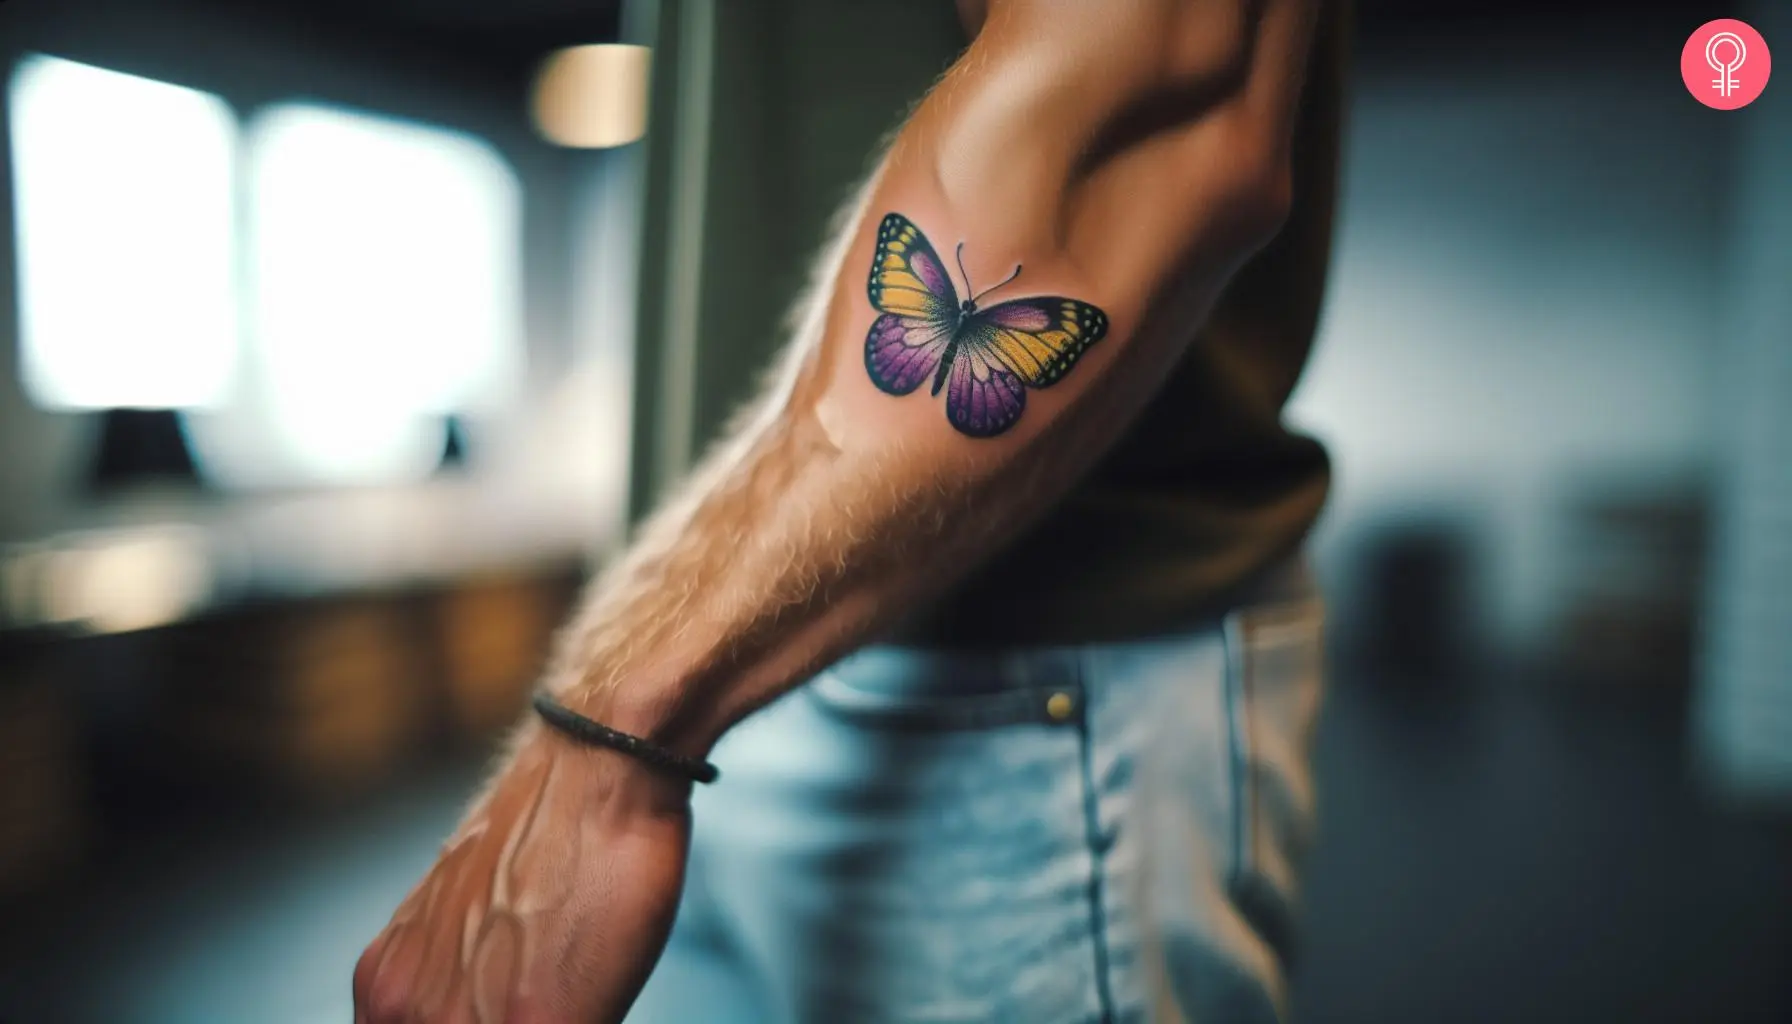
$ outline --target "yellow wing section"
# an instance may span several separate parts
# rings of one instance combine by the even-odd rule
[[[892,213],[885,216],[878,229],[876,249],[868,282],[868,297],[872,306],[882,312],[948,324],[956,317],[958,303],[957,295],[943,264],[921,230],[901,214]]]
[[[1044,296],[1007,302],[972,315],[965,328],[965,341],[984,351],[1032,388],[1045,388],[1061,379],[1088,348],[1105,336],[1108,328],[1107,316],[1098,307],[1072,299]]]

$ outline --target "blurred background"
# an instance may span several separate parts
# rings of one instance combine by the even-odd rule
[[[352,962],[432,855],[529,688],[578,586],[750,389],[826,221],[884,133],[962,44],[950,2],[811,0],[11,0],[0,7],[0,1018],[3,1022],[344,1022]],[[1335,683],[1319,746],[1323,822],[1296,993],[1300,1021],[1792,1021],[1792,322],[1792,94],[1779,82],[1742,112],[1709,111],[1686,94],[1675,65],[1686,36],[1709,18],[1740,16],[1792,53],[1792,4],[1361,0],[1336,261],[1320,343],[1289,414],[1331,446],[1338,484],[1314,545],[1330,598]]]

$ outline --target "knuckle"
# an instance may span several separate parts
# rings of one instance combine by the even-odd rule
[[[374,979],[370,989],[367,1008],[375,1024],[398,1024],[413,1020],[409,986],[402,981],[385,975]]]
[[[381,943],[376,940],[373,944],[369,945],[359,957],[353,972],[352,981],[353,992],[357,1003],[365,1003],[369,997],[378,963],[378,954]]]

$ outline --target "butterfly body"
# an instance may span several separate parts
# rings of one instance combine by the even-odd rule
[[[957,352],[957,342],[955,338],[948,343],[938,369],[935,373],[930,393],[930,397],[937,397],[940,393]]]
[[[880,223],[867,296],[880,314],[868,332],[864,359],[873,384],[890,395],[907,395],[931,376],[931,395],[947,392],[947,418],[962,434],[990,438],[1009,429],[1024,411],[1026,391],[1054,385],[1107,330],[1108,319],[1101,309],[1078,300],[1053,296],[1026,297],[981,308],[977,301],[992,288],[961,301],[942,261],[919,228],[900,214],[890,213]],[[1021,272],[1018,266],[1005,284]]]
[[[937,397],[942,389],[957,352],[959,325],[977,314],[978,308],[975,299],[966,299],[961,303],[956,320],[951,324],[952,336],[941,359],[939,370],[935,373],[930,395]]]

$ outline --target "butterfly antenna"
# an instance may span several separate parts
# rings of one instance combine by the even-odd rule
[[[972,300],[973,302],[985,295],[1004,286],[1017,278],[1021,272],[1022,268],[1022,264],[1017,263],[1012,273],[1005,279],[1001,282],[975,295]],[[967,291],[969,290],[968,279],[967,281]]]
[[[957,245],[955,257],[965,285],[965,291],[968,296],[972,292],[972,287],[963,263],[962,254],[965,243],[961,240]]]

